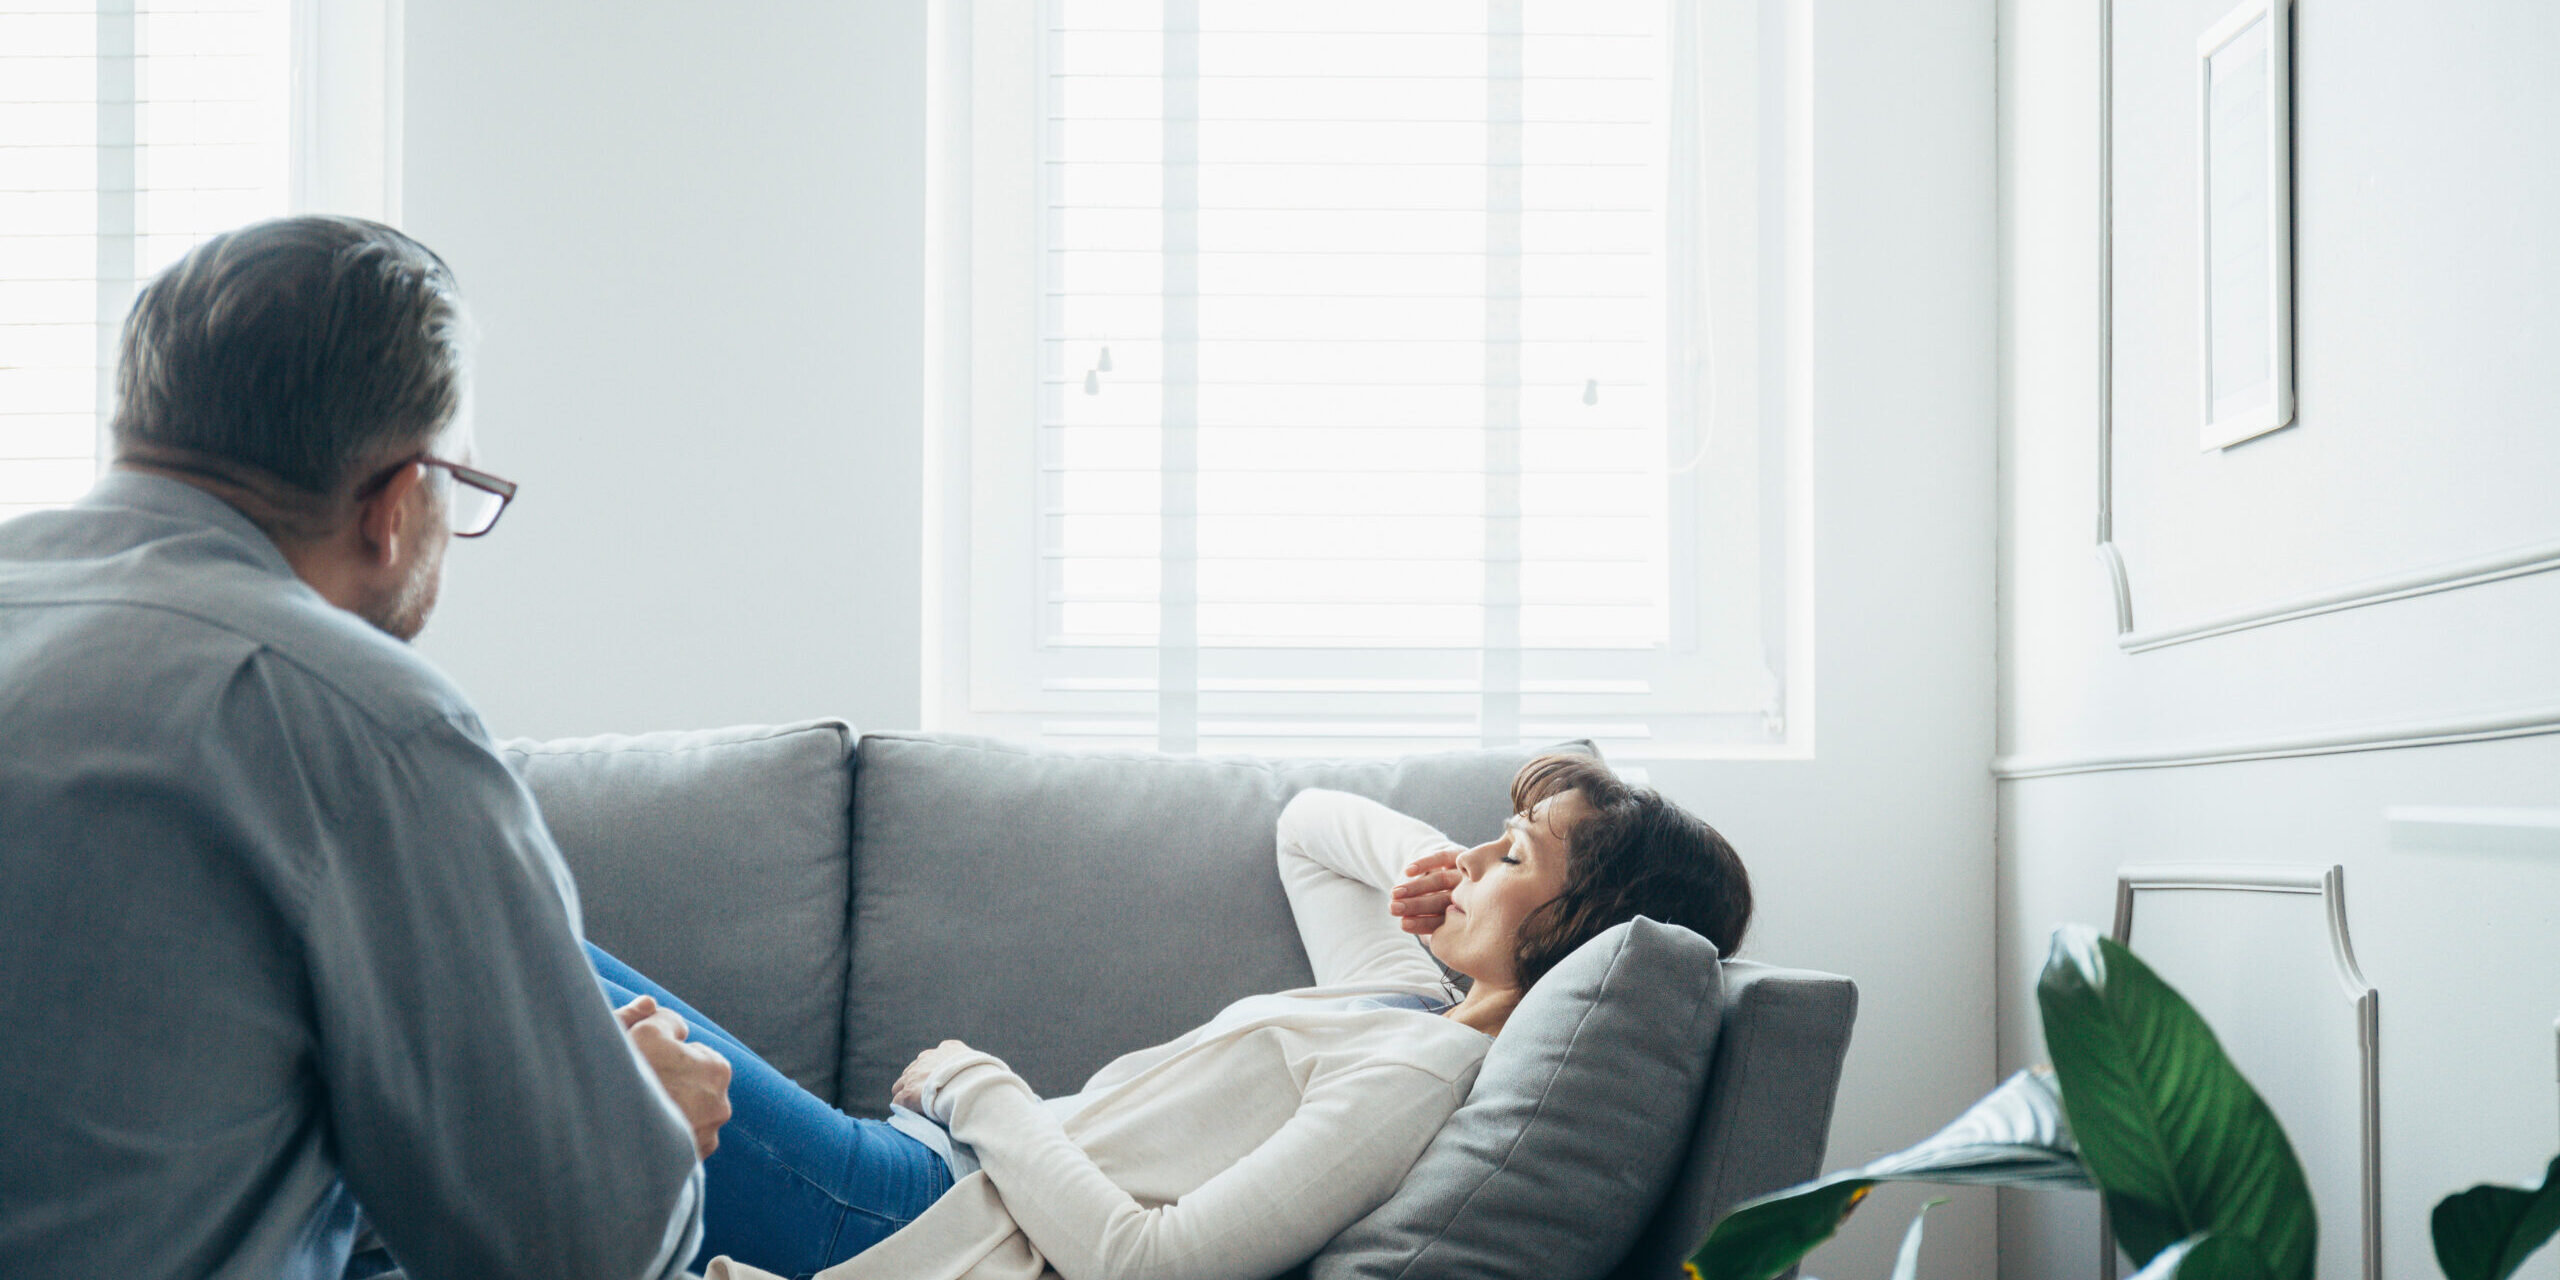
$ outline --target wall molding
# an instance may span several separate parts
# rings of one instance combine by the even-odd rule
[[[2192,623],[2143,631],[2131,630],[2129,602],[2120,591],[2118,646],[2129,652],[2139,652],[2283,622],[2560,569],[2560,539],[2522,546],[2318,592],[2307,593]],[[2118,584],[2124,581],[2120,561],[2113,572]]]
[[[2458,561],[2297,595],[2194,622],[2138,629],[2128,568],[2115,538],[2113,469],[2114,297],[2113,230],[2113,0],[2098,0],[2097,280],[2096,551],[2113,597],[2117,646],[2126,653],[2139,653],[2250,629],[2560,569],[2560,539],[2514,547]]]
[[[2117,899],[2111,935],[2117,943],[2131,946],[2138,892],[2146,890],[2220,891],[2312,895],[2321,899],[2333,978],[2355,1021],[2359,1072],[2357,1180],[2362,1280],[2382,1280],[2379,1038],[2378,991],[2360,971],[2349,931],[2343,887],[2343,866],[2258,863],[2124,865],[2119,870]],[[2103,1280],[2115,1280],[2117,1249],[2102,1216],[2100,1272]]]
[[[1993,758],[1990,769],[1996,780],[2013,781],[2091,773],[2194,766],[2432,746],[2560,734],[2560,704],[2547,704],[2491,713],[2372,724],[2321,732],[2087,753],[2017,753]]]

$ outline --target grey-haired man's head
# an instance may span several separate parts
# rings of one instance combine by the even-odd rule
[[[256,223],[216,236],[188,253],[142,288],[122,332],[111,432],[118,466],[182,478],[234,504],[268,533],[302,577],[325,597],[404,640],[423,626],[440,584],[449,478],[418,463],[436,455],[461,461],[469,448],[466,404],[468,319],[452,272],[435,253],[394,228],[352,217],[302,216]]]

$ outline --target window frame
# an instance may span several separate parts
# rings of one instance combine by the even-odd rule
[[[288,0],[271,12],[283,43],[270,51],[282,73],[280,133],[271,135],[284,151],[282,174],[283,213],[328,211],[395,222],[399,204],[402,0]],[[93,482],[111,457],[114,369],[124,315],[149,274],[152,233],[135,214],[156,188],[138,170],[141,112],[187,101],[156,97],[145,77],[153,51],[144,47],[145,24],[157,17],[184,21],[201,11],[194,4],[161,8],[143,0],[106,0],[79,17],[95,27],[86,55],[18,54],[29,57],[66,56],[94,65],[97,87],[126,86],[124,95],[90,94],[87,108],[98,116],[94,188],[100,203],[90,235],[95,263],[85,277],[54,278],[47,284],[82,284],[93,299],[85,322],[92,354],[86,363],[40,367],[64,370],[87,368],[93,380],[88,474]],[[74,460],[67,454],[0,457],[0,468],[65,465]],[[119,61],[133,63],[130,73],[110,73]],[[27,509],[59,505],[49,497]],[[52,16],[38,10],[17,17]]]
[[[1040,570],[1042,322],[1025,294],[1045,286],[1043,125],[1049,0],[947,0],[928,33],[927,387],[924,723],[930,727],[1103,745],[1196,746],[1156,728],[1129,733],[1155,710],[1151,658],[1088,664],[1076,687],[1060,688],[1054,645],[1043,643],[1044,576]],[[1747,117],[1749,124],[1693,151],[1708,163],[1747,167],[1747,191],[1721,187],[1715,214],[1750,224],[1744,271],[1752,285],[1738,300],[1751,342],[1746,369],[1704,393],[1738,398],[1751,456],[1747,475],[1702,466],[1695,487],[1717,481],[1750,489],[1756,562],[1680,567],[1699,539],[1672,519],[1673,572],[1695,588],[1672,598],[1675,643],[1687,642],[1691,656],[1647,675],[1685,681],[1691,703],[1712,702],[1710,731],[1681,740],[1618,737],[1593,724],[1614,759],[1801,759],[1812,755],[1810,490],[1802,357],[1807,266],[1802,259],[1801,18],[1779,0],[1670,0],[1676,38],[1745,68],[1744,88],[1684,108]],[[1717,592],[1749,593],[1757,669],[1697,657],[1697,627],[1682,617]],[[1323,754],[1374,754],[1464,744],[1442,721],[1430,733],[1401,733],[1393,723],[1325,737],[1353,742]],[[1346,676],[1337,682],[1345,699],[1380,681],[1410,688],[1427,681],[1424,662],[1404,675]],[[1710,45],[1707,25],[1748,21],[1753,38],[1740,48]],[[1702,68],[1691,82],[1707,98],[1735,81]],[[1481,647],[1419,654],[1482,653]]]

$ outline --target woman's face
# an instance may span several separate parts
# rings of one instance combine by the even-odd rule
[[[1500,837],[1464,852],[1457,863],[1464,879],[1453,889],[1445,917],[1429,938],[1430,949],[1442,963],[1484,985],[1517,986],[1516,960],[1520,926],[1530,913],[1558,896],[1567,879],[1567,834],[1589,810],[1578,790],[1567,790],[1538,803],[1526,814],[1513,816]]]

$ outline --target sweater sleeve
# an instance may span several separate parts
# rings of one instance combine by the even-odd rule
[[[1263,1280],[1300,1263],[1389,1196],[1461,1099],[1459,1087],[1416,1066],[1397,1063],[1365,1067],[1317,1082],[1287,1121],[1258,1147],[1172,1204],[1145,1207],[1103,1173],[1016,1075],[993,1063],[972,1065],[946,1087],[955,1102],[954,1136],[972,1145],[1013,1220],[1063,1280]]]
[[[1296,794],[1282,811],[1277,826],[1278,867],[1317,985],[1369,982],[1432,986],[1443,979],[1418,937],[1403,932],[1389,910],[1389,891],[1402,877],[1403,868],[1424,854],[1461,847],[1428,824],[1363,797],[1337,791],[1309,790]]]

